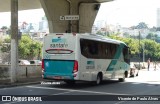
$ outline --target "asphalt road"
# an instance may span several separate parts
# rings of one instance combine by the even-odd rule
[[[97,86],[91,84],[86,82],[79,82],[74,85],[68,85],[63,82],[41,82],[40,84],[21,86],[8,88],[4,88],[0,89],[0,95],[6,96],[10,95],[8,96],[22,97],[25,99],[26,95],[28,101],[28,96],[31,97],[34,95],[33,97],[37,97],[38,100],[42,100],[46,99],[51,100],[55,100],[59,99],[58,101],[32,102],[10,102],[4,101],[6,102],[0,102],[0,104],[22,104],[20,103],[26,104],[24,103],[30,104],[34,103],[34,104],[38,103],[39,104],[49,103],[54,104],[73,104],[77,103],[82,104],[90,104],[88,103],[97,104],[147,104],[159,104],[160,102],[156,99],[160,100],[160,98],[155,97],[154,100],[149,101],[147,96],[147,101],[144,96],[151,95],[160,95],[160,71],[155,71],[151,70],[149,71],[145,70],[141,70],[138,77],[132,78],[127,78],[125,82],[118,82],[118,80],[116,80],[104,81],[101,85]],[[130,97],[136,97],[136,98],[136,101],[131,101]],[[142,97],[137,95],[142,95],[143,99],[141,99],[137,98],[138,97]],[[121,99],[121,97],[123,98],[124,96],[125,100]],[[53,95],[62,95],[60,96],[55,96]],[[68,101],[62,101],[64,100],[70,100]],[[106,96],[106,95],[110,95],[111,96]],[[91,101],[87,101],[87,99],[89,100]],[[79,101],[76,101],[74,100],[78,100]],[[39,97],[40,94],[40,99]],[[73,96],[68,96],[71,95]],[[69,101],[72,100],[73,100],[73,101]]]

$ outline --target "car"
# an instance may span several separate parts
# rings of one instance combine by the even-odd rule
[[[30,64],[33,65],[41,65],[43,63],[39,60],[30,60]]]
[[[137,64],[131,63],[130,66],[129,76],[132,77],[138,76],[139,71],[139,67],[138,69]]]
[[[19,65],[30,65],[30,62],[27,60],[19,60]]]

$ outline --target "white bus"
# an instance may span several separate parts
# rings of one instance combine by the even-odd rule
[[[47,79],[62,80],[69,84],[73,84],[76,81],[91,81],[96,83],[94,84],[100,84],[103,80],[114,79],[119,79],[119,81],[124,81],[125,77],[129,76],[128,75],[128,71],[130,67],[129,64],[129,49],[125,43],[116,40],[105,38],[101,36],[84,33],[85,34],[65,33],[54,33],[52,34],[48,34],[48,35],[44,37],[43,51],[42,70],[43,73],[42,76],[45,79]]]

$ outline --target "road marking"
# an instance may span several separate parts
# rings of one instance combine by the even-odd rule
[[[60,95],[73,92],[74,91],[68,91],[70,92],[66,92],[54,94],[51,95]]]
[[[129,94],[124,94],[120,93],[122,94],[118,93],[113,93],[101,92],[93,91],[79,90],[67,89],[55,88],[43,87],[29,86],[25,86],[31,88],[45,89],[51,89],[64,91],[77,92],[91,93],[100,94],[104,94],[108,95],[106,94],[111,95],[131,95]]]
[[[12,87],[0,88],[0,90],[5,90],[18,88],[23,88],[25,86],[14,86],[16,87]]]

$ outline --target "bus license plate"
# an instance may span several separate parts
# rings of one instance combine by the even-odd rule
[[[52,77],[55,79],[63,79],[59,76],[54,76],[56,77]]]

